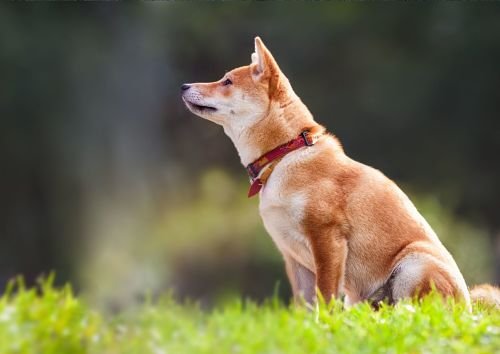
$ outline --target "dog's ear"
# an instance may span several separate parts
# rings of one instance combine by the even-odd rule
[[[253,71],[254,75],[269,75],[276,71],[279,72],[279,68],[276,62],[271,53],[267,48],[259,37],[255,37],[255,52],[251,55],[252,62],[255,66]]]
[[[278,88],[280,72],[280,70],[276,62],[271,53],[265,46],[260,37],[255,37],[255,52],[251,55],[252,63],[252,74],[255,80],[258,81],[269,80],[269,85],[270,93],[274,91]]]

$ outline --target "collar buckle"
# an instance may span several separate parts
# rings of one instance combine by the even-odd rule
[[[306,146],[313,146],[315,144],[314,137],[312,137],[309,133],[309,131],[304,131],[299,135],[301,135],[304,141]]]
[[[258,175],[258,171],[255,170],[253,162],[246,167],[247,172],[253,181]]]

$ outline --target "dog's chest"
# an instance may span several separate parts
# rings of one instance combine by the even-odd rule
[[[302,225],[306,200],[299,192],[285,198],[280,195],[278,186],[272,183],[268,183],[261,194],[259,209],[266,229],[281,252],[293,258],[307,268],[314,272],[314,262],[309,241],[304,233]]]

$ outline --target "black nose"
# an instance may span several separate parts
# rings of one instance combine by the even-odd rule
[[[184,84],[181,86],[181,90],[184,91],[190,88],[192,86],[188,84]]]

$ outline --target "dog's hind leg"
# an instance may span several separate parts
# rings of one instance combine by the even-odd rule
[[[469,304],[469,299],[468,292],[463,290],[459,283],[460,279],[455,278],[452,273],[445,264],[431,255],[422,253],[410,253],[402,259],[394,270],[390,280],[390,300],[396,303],[399,299],[416,297],[421,298],[429,293],[433,288],[444,297],[451,297],[464,300]]]

